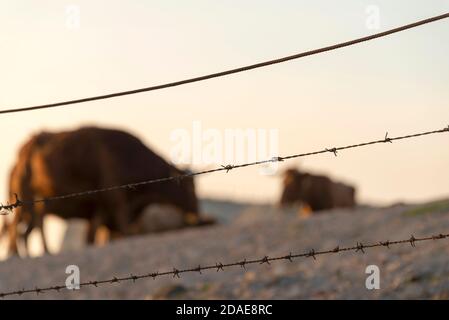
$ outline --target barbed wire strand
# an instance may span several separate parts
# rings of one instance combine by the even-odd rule
[[[386,31],[363,37],[344,42],[308,51],[288,56],[228,70],[187,79],[131,90],[96,96],[60,102],[41,105],[18,108],[0,110],[0,114],[14,113],[19,112],[58,107],[117,97],[122,96],[164,89],[187,84],[225,76],[285,62],[342,48],[379,38],[410,29],[444,19],[449,18],[449,12],[441,15],[436,16],[398,27]]]
[[[16,199],[14,203],[9,203],[5,205],[0,204],[0,211],[3,215],[7,215],[14,209],[25,204],[30,205],[38,203],[69,199],[72,198],[93,195],[99,193],[122,189],[134,190],[138,187],[151,184],[172,181],[179,181],[186,178],[223,171],[228,172],[234,169],[270,163],[279,162],[295,158],[303,157],[327,153],[333,153],[336,157],[338,151],[355,148],[384,143],[391,143],[399,140],[410,139],[433,134],[449,132],[449,125],[443,129],[424,132],[394,137],[388,137],[388,131],[383,139],[366,142],[350,145],[340,147],[326,148],[322,150],[285,156],[282,157],[278,156],[270,159],[234,165],[223,165],[220,167],[208,170],[200,171],[173,176],[120,185],[107,187],[99,189],[83,191],[69,194],[39,199],[29,200],[22,200],[18,198],[17,194],[15,195]]]
[[[213,265],[203,266],[199,265],[193,268],[181,269],[174,268],[169,271],[159,272],[155,272],[137,275],[131,274],[127,276],[120,277],[114,276],[110,279],[89,281],[80,283],[79,287],[96,287],[103,284],[112,284],[132,281],[132,283],[140,279],[151,278],[155,279],[158,277],[171,275],[174,278],[180,278],[180,275],[186,273],[197,273],[202,274],[202,271],[210,270],[214,269],[218,272],[231,267],[239,266],[246,272],[246,265],[259,264],[270,264],[270,262],[285,260],[292,262],[297,258],[312,258],[315,260],[318,255],[334,254],[351,251],[365,253],[365,249],[369,249],[379,247],[384,247],[389,249],[391,246],[408,243],[414,248],[416,248],[416,243],[425,241],[438,240],[449,238],[449,234],[439,234],[425,237],[415,238],[413,235],[408,239],[393,241],[382,241],[366,244],[359,242],[354,246],[346,247],[342,247],[338,246],[332,249],[317,251],[313,249],[301,253],[295,254],[290,253],[286,255],[274,257],[270,257],[266,255],[262,258],[256,259],[245,259],[235,262],[225,264],[218,262]],[[0,298],[16,295],[20,296],[27,293],[34,293],[39,294],[50,291],[55,291],[59,292],[64,289],[68,289],[66,285],[56,285],[48,287],[25,289],[0,293]]]

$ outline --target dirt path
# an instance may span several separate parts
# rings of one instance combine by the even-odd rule
[[[449,232],[449,206],[430,205],[426,207],[397,207],[386,209],[360,209],[350,212],[339,211],[318,215],[308,219],[301,219],[292,214],[281,215],[265,207],[249,209],[230,224],[122,240],[101,248],[89,248],[82,251],[31,259],[11,259],[0,263],[0,291],[63,284],[66,278],[65,269],[67,265],[74,264],[80,267],[82,281],[158,271],[172,270],[173,266],[180,268],[238,261],[244,258],[258,258],[288,254],[313,249],[317,250],[379,241],[409,238],[413,233],[416,237]],[[39,295],[23,295],[20,299],[93,299],[210,298],[313,299],[328,298],[359,299],[398,298],[449,298],[449,239],[419,243],[415,249],[408,245],[366,250],[366,254],[349,252],[310,258],[300,258],[291,263],[284,261],[248,266],[246,273],[238,266],[223,272],[205,271],[201,274],[183,274],[179,280],[170,276],[133,282],[101,286],[97,288],[84,288],[75,292],[63,291],[59,293],[51,292]],[[365,267],[373,264],[380,268],[380,290],[367,290],[365,286]]]

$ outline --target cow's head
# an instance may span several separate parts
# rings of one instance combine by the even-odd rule
[[[196,212],[191,213],[189,212],[185,212],[175,205],[164,203],[153,203],[144,207],[141,213],[135,221],[128,226],[127,235],[138,235],[162,232],[194,226],[200,226],[213,224],[217,221],[210,217],[200,215]],[[116,232],[109,235],[110,239],[116,239],[124,236],[122,233]]]
[[[283,188],[281,197],[280,202],[281,205],[290,205],[301,202],[303,197],[304,183],[305,179],[305,175],[295,169],[287,169],[283,175]]]
[[[169,170],[169,177],[180,177],[169,182],[164,182],[161,189],[156,193],[152,191],[155,196],[153,197],[145,195],[138,204],[132,209],[134,212],[134,218],[129,227],[128,234],[144,234],[169,230],[177,229],[189,226],[195,226],[213,224],[216,220],[200,215],[200,212],[193,177],[181,177],[192,172],[180,170],[173,166]],[[122,236],[117,233],[117,237]]]
[[[173,192],[172,196],[171,203],[176,206],[186,214],[194,215],[199,216],[199,210],[198,201],[195,189],[194,178],[192,177],[184,177],[181,179],[176,179],[172,182],[173,188]],[[191,172],[187,170],[180,170],[172,167],[171,172],[171,177],[178,177],[186,174],[190,174]]]

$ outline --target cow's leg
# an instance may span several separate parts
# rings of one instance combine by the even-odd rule
[[[8,255],[17,255],[19,254],[18,245],[17,240],[18,242],[18,226],[20,222],[24,210],[23,207],[18,206],[20,207],[15,208],[14,211],[13,221],[9,224],[8,229]]]
[[[24,233],[15,236],[21,238],[19,239],[23,240],[24,248],[24,255],[29,255],[28,247],[28,243],[29,237],[32,231],[35,227],[39,226],[38,224],[40,216],[36,212],[36,205],[28,204],[20,208],[21,209],[19,217],[20,221],[17,222],[20,223],[27,224]],[[38,211],[40,207],[37,209]]]
[[[42,240],[42,242],[45,254],[46,253],[50,253],[48,249],[47,243],[45,235],[44,226],[44,216],[41,214],[37,214],[35,220],[36,218],[36,227],[39,228]]]
[[[134,228],[130,222],[130,213],[127,205],[125,201],[124,201],[117,206],[114,217],[115,218],[115,222],[118,228],[119,233],[125,235],[130,235],[135,234]]]
[[[23,239],[24,242],[25,254],[28,255],[28,243],[29,237],[31,233],[34,228],[33,222],[30,222],[27,226],[25,231],[23,235],[21,235]]]
[[[17,225],[14,225],[13,223],[9,226],[8,241],[8,255],[18,255],[17,236]]]
[[[94,243],[95,235],[95,229],[93,225],[93,221],[88,221],[88,227],[86,237],[86,241],[88,245],[92,245]]]
[[[86,241],[88,245],[93,245],[95,242],[95,236],[99,227],[102,225],[103,221],[103,220],[100,215],[101,214],[95,214],[93,218],[88,221],[88,228],[86,237]]]
[[[105,218],[109,218],[108,220],[110,221],[110,215],[112,215],[112,222],[115,228],[112,228],[111,232],[114,231],[121,235],[127,235],[134,234],[130,222],[130,212],[125,193],[120,190],[111,193],[108,198],[105,202],[106,204],[103,210],[102,209],[102,214],[106,215]]]

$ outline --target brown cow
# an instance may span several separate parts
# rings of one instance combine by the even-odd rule
[[[77,130],[57,133],[43,132],[32,137],[20,150],[18,158],[10,177],[10,195],[16,193],[21,200],[25,200],[24,205],[16,209],[12,221],[8,226],[9,236],[9,253],[17,253],[18,224],[23,222],[27,228],[20,236],[24,238],[26,244],[28,236],[35,227],[40,228],[43,241],[44,250],[48,252],[43,229],[43,218],[49,212],[65,219],[82,218],[89,220],[88,243],[93,243],[97,228],[102,224],[111,231],[122,235],[137,234],[141,228],[137,224],[138,218],[146,206],[156,203],[164,203],[173,205],[189,216],[199,217],[198,203],[192,178],[140,186],[135,189],[117,189],[92,195],[38,203],[31,205],[26,200],[39,199],[146,180],[180,175],[184,173],[168,163],[149,149],[137,138],[123,131],[90,127],[85,127]]]
[[[300,204],[309,206],[314,211],[324,210],[341,207],[353,207],[355,204],[355,188],[338,182],[334,182],[329,178],[325,176],[309,174],[300,172],[295,169],[288,169],[284,174],[283,189],[280,201],[280,206],[286,206],[296,204]]]

